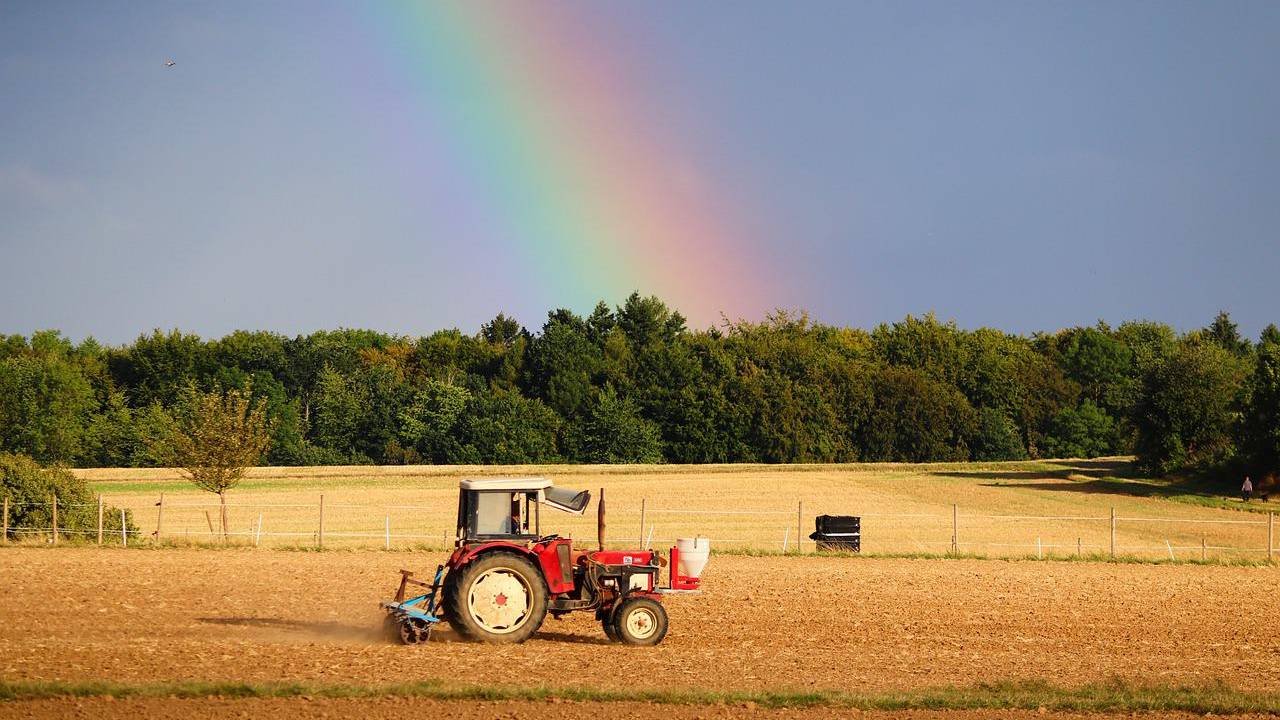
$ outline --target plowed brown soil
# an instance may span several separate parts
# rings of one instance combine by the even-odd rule
[[[1277,570],[1269,567],[1169,566],[1003,561],[712,557],[702,595],[670,598],[671,631],[662,646],[640,649],[609,644],[588,613],[548,622],[534,640],[518,646],[494,646],[457,642],[447,632],[418,648],[391,644],[380,638],[378,601],[391,593],[399,567],[427,571],[442,557],[405,553],[11,548],[0,550],[0,678],[121,681],[230,680],[379,684],[435,679],[449,683],[630,688],[661,686],[726,690],[888,690],[1036,678],[1068,686],[1119,677],[1145,683],[1194,684],[1220,680],[1243,690],[1280,691],[1280,641],[1273,624],[1280,611]]]
[[[923,711],[867,712],[826,708],[775,710],[755,708],[743,705],[717,706],[646,705],[641,703],[511,702],[443,701],[416,698],[356,699],[141,699],[111,700],[96,698],[79,700],[45,700],[0,704],[0,718],[65,718],[69,720],[133,720],[140,717],[155,720],[223,720],[227,718],[295,718],[302,720],[329,718],[361,718],[365,720],[421,720],[425,718],[453,718],[469,720],[515,720],[526,718],[541,720],[598,720],[602,718],[649,718],[659,715],[666,720],[727,720],[744,717],[759,720],[827,720],[836,716],[867,720],[1098,720],[1099,716],[1052,712],[1043,714],[1033,711]],[[1140,717],[1185,720],[1200,716],[1181,713],[1165,713]]]

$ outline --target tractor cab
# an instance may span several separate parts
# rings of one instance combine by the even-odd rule
[[[457,537],[459,545],[481,542],[502,541],[526,542],[537,541],[541,536],[541,506],[546,505],[557,510],[582,515],[591,500],[590,492],[556,488],[548,478],[521,478],[497,478],[469,479],[461,481],[458,506]]]

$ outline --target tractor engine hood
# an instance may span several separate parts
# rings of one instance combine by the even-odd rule
[[[543,503],[559,510],[579,515],[583,514],[590,501],[591,496],[589,491],[577,491],[552,486],[543,489],[541,499]]]

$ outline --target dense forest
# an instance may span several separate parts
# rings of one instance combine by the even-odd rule
[[[344,329],[295,337],[243,330],[213,341],[177,331],[147,334],[122,347],[106,347],[91,339],[75,344],[53,331],[0,337],[0,450],[26,454],[42,462],[87,466],[146,466],[156,464],[150,440],[167,432],[190,390],[249,389],[270,420],[271,464],[639,462],[802,462],[984,460],[1136,454],[1148,471],[1165,474],[1209,466],[1262,473],[1280,470],[1280,331],[1269,325],[1256,344],[1242,337],[1225,312],[1205,328],[1181,335],[1165,324],[1142,322],[1080,327],[1026,337],[985,328],[968,332],[928,315],[865,330],[813,324],[802,314],[779,313],[760,323],[741,322],[697,332],[658,298],[633,295],[614,310],[602,303],[586,318],[560,308],[534,333],[501,314],[472,335],[449,329],[418,338]]]

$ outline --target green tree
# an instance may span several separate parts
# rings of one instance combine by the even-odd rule
[[[979,410],[974,434],[970,442],[972,456],[973,460],[990,461],[1015,460],[1025,459],[1027,455],[1021,436],[1015,423],[1004,413],[994,408],[986,407]]]
[[[1064,458],[1091,458],[1111,454],[1115,451],[1116,428],[1113,418],[1087,398],[1078,407],[1061,409],[1053,419],[1044,442],[1045,451],[1049,457]]]
[[[1244,411],[1241,443],[1246,454],[1246,460],[1255,475],[1280,474],[1280,333],[1275,333],[1275,326],[1269,326],[1270,332],[1264,331],[1262,341],[1259,345],[1252,376],[1249,382],[1249,396]]]
[[[209,367],[207,347],[196,334],[184,334],[176,330],[166,334],[156,329],[152,334],[139,336],[132,345],[110,359],[111,372],[118,385],[129,388],[128,398],[135,408],[157,403],[167,407],[175,405],[188,386],[202,384]]]
[[[685,318],[679,313],[672,310],[656,296],[643,297],[637,292],[633,292],[616,313],[616,324],[633,346],[644,346],[659,341],[670,343],[686,330]]]
[[[528,349],[524,384],[531,396],[540,399],[565,418],[575,418],[593,398],[603,369],[604,355],[600,346],[592,342],[587,324],[569,311],[562,310],[551,313],[539,336],[531,341]]]
[[[579,424],[574,425],[568,433],[568,444],[572,446],[574,459],[591,463],[662,463],[661,439],[659,430],[655,424],[643,418],[634,402],[618,396],[612,388],[606,388]]]
[[[96,403],[92,386],[73,357],[71,345],[54,331],[33,334],[30,344],[23,341],[21,347],[10,346],[0,363],[0,449],[27,454],[39,461],[70,463],[79,459],[83,449],[84,433]]]
[[[202,393],[190,387],[183,397],[174,429],[157,449],[187,476],[189,481],[198,488],[219,495],[221,529],[224,540],[228,531],[226,494],[240,483],[247,468],[256,465],[269,446],[270,433],[263,407],[252,402],[251,392],[242,390]]]
[[[561,421],[553,411],[538,400],[527,399],[515,393],[496,392],[473,397],[456,423],[456,436],[459,445],[458,456],[448,459],[456,463],[506,464],[549,463],[560,461],[556,441]]]
[[[405,446],[413,448],[422,457],[436,463],[444,463],[460,455],[461,449],[455,436],[456,423],[471,399],[471,393],[463,388],[429,378],[417,391],[412,400],[400,413],[400,439]]]
[[[1231,320],[1229,313],[1221,310],[1210,325],[1202,331],[1206,338],[1236,357],[1246,357],[1250,352],[1252,348],[1248,340],[1240,335],[1237,324]]]
[[[878,370],[873,379],[874,405],[861,440],[863,446],[862,459],[877,461],[912,462],[947,460],[952,461],[967,460],[971,456],[966,440],[974,434],[976,414],[962,394],[952,386],[931,379],[918,369],[887,367]]]
[[[357,448],[359,430],[363,422],[364,412],[370,401],[365,389],[334,369],[326,366],[319,374],[314,395],[311,425],[311,439],[317,446],[334,452],[345,461],[367,462]]]
[[[1084,395],[1097,407],[1112,408],[1117,404],[1112,399],[1124,395],[1124,389],[1131,375],[1132,353],[1124,343],[1114,337],[1104,328],[1081,328],[1070,332],[1062,350],[1063,365],[1068,377],[1080,384]]]
[[[917,369],[933,380],[954,385],[958,385],[968,363],[965,344],[961,333],[953,323],[940,323],[932,312],[920,318],[909,315],[901,322],[877,327],[870,337],[877,356],[887,365]]]
[[[1243,362],[1216,343],[1189,338],[1179,343],[1172,354],[1154,367],[1145,379],[1143,394],[1136,413],[1136,449],[1139,463],[1148,470],[1159,473],[1170,473],[1192,466],[1220,462],[1231,457],[1235,449],[1234,429],[1246,371]]]

